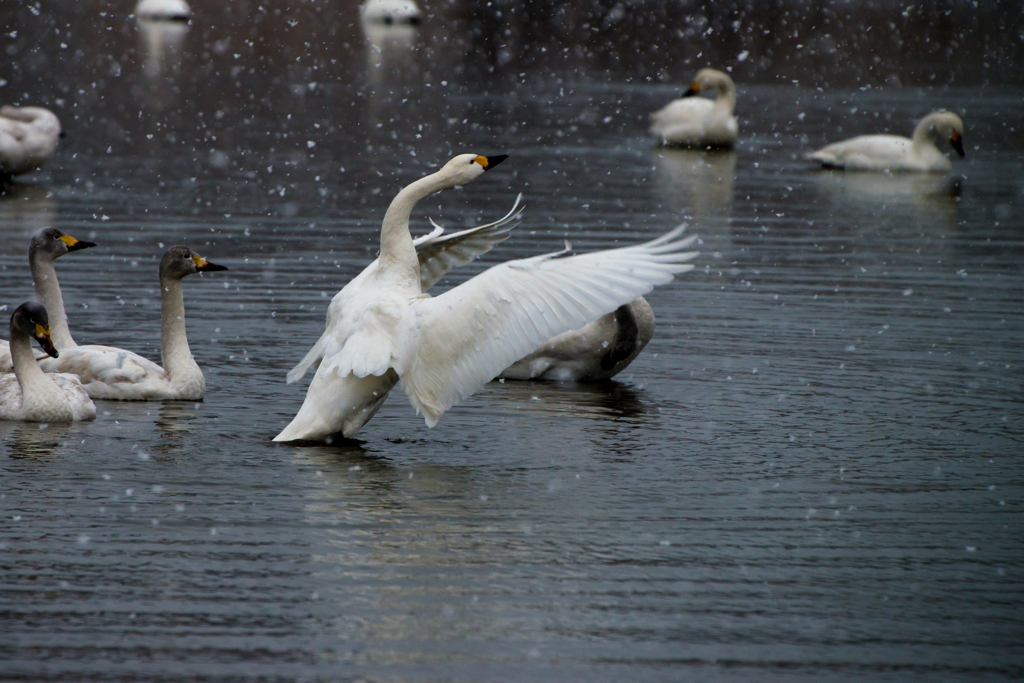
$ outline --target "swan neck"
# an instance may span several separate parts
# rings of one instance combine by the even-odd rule
[[[11,325],[9,343],[15,373],[22,390],[23,402],[34,395],[38,395],[41,386],[45,385],[48,381],[34,356],[29,335]]]
[[[381,271],[397,271],[419,283],[419,264],[408,223],[412,210],[420,200],[447,187],[439,173],[434,173],[412,183],[401,190],[391,203],[385,215],[382,226],[380,257]]]
[[[51,337],[52,342],[57,349],[72,348],[77,346],[70,334],[60,288],[55,269],[53,260],[45,255],[30,251],[30,267],[37,299],[46,308],[49,320]]]
[[[927,117],[916,126],[913,136],[912,146],[917,149],[921,149],[930,146],[936,146],[932,138],[933,130],[933,122]]]
[[[727,80],[721,83],[719,89],[716,99],[716,106],[725,109],[730,115],[734,112],[736,101],[736,93],[734,85],[731,81]]]
[[[181,278],[160,276],[161,294],[161,351],[163,367],[172,380],[176,370],[180,373],[196,365],[187,342],[182,284]]]

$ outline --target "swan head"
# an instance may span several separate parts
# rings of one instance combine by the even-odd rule
[[[961,158],[965,157],[962,140],[964,128],[961,118],[953,112],[939,111],[928,114],[917,127],[938,139],[948,139],[949,143]]]
[[[444,181],[446,189],[463,186],[472,182],[485,172],[490,170],[505,160],[509,155],[500,155],[484,156],[473,154],[461,154],[450,160],[438,173]]]
[[[732,79],[725,73],[721,71],[709,68],[705,68],[697,72],[688,90],[684,93],[682,97],[689,97],[708,92],[713,92],[718,95],[734,90],[734,85]]]
[[[36,339],[43,350],[54,359],[60,355],[50,339],[48,314],[44,306],[34,302],[26,302],[19,306],[12,315],[10,325],[12,333],[16,329]]]
[[[55,228],[50,227],[41,229],[34,233],[30,243],[29,251],[30,259],[36,258],[40,255],[46,255],[52,260],[60,257],[69,252],[94,247],[95,243],[78,239],[66,234]]]
[[[197,253],[185,246],[173,246],[166,251],[161,261],[159,269],[160,278],[181,279],[188,275],[198,272],[227,271],[227,267],[211,263]]]

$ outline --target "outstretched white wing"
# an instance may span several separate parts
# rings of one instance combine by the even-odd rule
[[[427,235],[414,240],[420,265],[421,291],[427,291],[454,267],[465,265],[491,250],[495,246],[509,237],[509,232],[517,225],[524,207],[521,204],[522,194],[518,194],[513,208],[502,218],[494,222],[442,236],[443,228],[430,219],[435,229]]]
[[[646,244],[556,259],[565,251],[501,264],[435,298],[415,300],[406,312],[399,341],[400,367],[396,367],[402,385],[414,407],[425,416],[428,426],[433,426],[446,410],[470,395],[508,366],[556,335],[585,325],[661,284],[671,281],[674,275],[694,268],[688,263],[698,252],[682,252],[696,240],[696,236],[678,240],[686,224]]]
[[[517,225],[523,208],[521,204],[522,194],[518,194],[513,208],[502,218],[494,222],[443,236],[444,229],[432,221],[434,231],[414,240],[420,265],[421,291],[426,291],[454,267],[470,262],[509,237],[508,233]],[[300,362],[287,373],[286,379],[289,384],[301,379],[311,367],[319,364],[331,347],[340,348],[336,328],[341,319],[345,298],[343,289],[332,301],[328,311],[325,331]],[[357,286],[361,280],[369,279],[379,266],[376,259],[345,287]]]

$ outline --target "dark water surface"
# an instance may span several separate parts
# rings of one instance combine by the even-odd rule
[[[1020,680],[1024,675],[1024,402],[1024,88],[967,78],[940,87],[824,85],[738,79],[741,140],[734,153],[655,150],[646,132],[647,115],[680,93],[688,73],[661,84],[615,78],[584,66],[472,75],[473,52],[427,57],[421,45],[443,45],[443,31],[378,36],[371,48],[356,24],[304,63],[300,41],[253,40],[244,23],[220,38],[201,13],[189,28],[164,34],[80,2],[69,9],[76,26],[21,4],[18,65],[5,65],[0,97],[54,107],[69,133],[52,163],[0,196],[0,303],[9,310],[33,295],[25,253],[30,233],[48,224],[100,245],[57,262],[72,331],[79,343],[106,343],[160,358],[156,266],[166,246],[183,243],[231,270],[185,281],[189,340],[209,386],[205,402],[99,403],[96,422],[69,425],[0,424],[0,680],[102,681],[379,680],[385,681]],[[319,335],[329,298],[374,257],[383,211],[401,186],[464,151],[512,154],[506,163],[468,188],[426,199],[414,215],[414,232],[426,231],[428,214],[452,229],[497,218],[524,192],[525,220],[507,243],[441,284],[455,283],[500,260],[560,249],[567,237],[580,252],[651,238],[685,220],[702,239],[698,269],[649,295],[659,327],[646,351],[616,381],[594,386],[491,384],[428,430],[398,391],[353,443],[293,448],[269,442],[299,408],[307,384],[287,386],[283,377]],[[917,118],[942,106],[964,116],[966,157],[947,178],[817,172],[801,156],[825,142],[864,132],[910,133]]]

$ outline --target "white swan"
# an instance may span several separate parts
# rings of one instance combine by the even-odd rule
[[[47,372],[65,372],[78,375],[91,398],[118,400],[201,400],[205,394],[205,378],[192,356],[186,337],[182,279],[191,273],[227,270],[224,266],[213,264],[186,247],[176,246],[167,250],[161,261],[159,271],[161,294],[161,351],[163,367],[135,353],[113,347],[90,345],[62,349],[60,357],[41,361],[40,365]]]
[[[637,357],[653,336],[655,321],[653,310],[643,297],[637,297],[628,303],[577,330],[566,332],[556,336],[525,357],[505,369],[498,376],[503,379],[590,382],[609,379],[623,370]]]
[[[728,148],[733,146],[738,136],[738,125],[734,112],[736,100],[736,93],[733,81],[726,73],[706,67],[697,73],[690,87],[683,95],[652,115],[651,133],[657,136],[663,145],[706,148]],[[715,92],[718,96],[713,100],[692,97],[704,92]]]
[[[67,422],[95,419],[96,408],[76,376],[69,374],[45,374],[37,363],[31,347],[31,339],[35,338],[49,355],[57,358],[58,352],[51,342],[46,309],[40,304],[29,302],[21,305],[13,313],[10,324],[10,341],[14,364],[14,374],[0,375],[0,419],[41,422]]]
[[[417,25],[421,23],[422,17],[421,11],[414,0],[367,0],[360,7],[360,18],[362,22],[392,25],[398,24]]]
[[[434,426],[444,412],[497,376],[501,370],[558,334],[579,328],[693,267],[686,262],[697,254],[679,252],[696,238],[678,240],[681,228],[647,244],[564,258],[562,252],[500,264],[435,298],[422,292],[420,264],[407,222],[416,202],[433,193],[469,183],[506,158],[462,154],[449,161],[442,169],[405,187],[392,202],[382,224],[380,258],[349,283],[331,300],[326,331],[288,378],[294,381],[319,359],[320,364],[300,411],[274,441],[317,440],[339,432],[351,438],[380,406],[391,387],[400,382],[416,411],[424,416],[428,427]]]
[[[0,108],[0,178],[23,174],[39,168],[55,153],[58,139],[61,135],[61,126],[58,117],[47,109],[39,107],[16,107],[8,105]]]
[[[186,0],[140,0],[135,9],[135,15],[141,19],[175,21],[188,21],[192,15],[192,11]]]
[[[70,333],[61,292],[53,261],[67,253],[96,246],[95,243],[77,239],[54,228],[43,228],[34,233],[29,245],[29,261],[36,297],[52,316],[51,338],[58,351],[77,346]],[[0,372],[10,372],[14,367],[7,341],[0,340]]]
[[[829,145],[809,155],[809,159],[820,162],[824,167],[851,170],[905,172],[948,172],[952,167],[951,161],[936,147],[936,140],[947,140],[961,158],[965,156],[962,143],[963,123],[959,116],[951,112],[933,112],[926,116],[916,127],[912,138],[890,135],[865,135]]]

